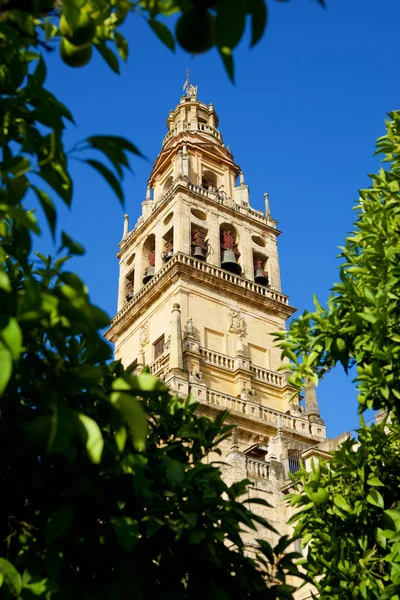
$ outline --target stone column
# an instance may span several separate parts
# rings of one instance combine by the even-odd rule
[[[243,270],[243,274],[246,279],[253,281],[254,279],[254,272],[253,253],[251,237],[251,230],[247,228],[242,228],[240,232],[241,236],[241,241],[239,249],[242,254],[240,261],[242,265]]]
[[[219,229],[218,216],[215,212],[210,212],[208,222],[208,242],[211,247],[211,250],[207,258],[207,262],[220,268],[220,236]]]
[[[129,228],[129,215],[125,213],[124,218],[123,236],[123,240],[124,239],[127,237]]]
[[[265,215],[268,217],[272,216],[271,215],[270,210],[269,195],[268,193],[264,193],[265,211]]]
[[[183,352],[182,335],[180,305],[174,302],[171,318],[170,343],[169,366],[168,376],[166,378],[166,383],[179,397],[186,398],[189,392],[188,376],[184,369]]]
[[[172,311],[171,328],[171,340],[170,344],[169,367],[169,371],[183,371],[183,353],[182,340],[181,317],[180,306],[178,303],[174,303]]]

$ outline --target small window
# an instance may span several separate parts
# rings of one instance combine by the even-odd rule
[[[163,354],[164,350],[164,336],[163,334],[154,344],[154,360],[155,360],[161,356]]]

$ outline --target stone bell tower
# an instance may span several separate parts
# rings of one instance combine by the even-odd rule
[[[300,453],[322,441],[326,436],[324,423],[320,417],[314,387],[307,386],[304,407],[281,369],[280,350],[273,346],[273,333],[285,329],[285,321],[295,312],[281,288],[277,241],[280,231],[271,215],[268,194],[264,194],[265,212],[251,208],[248,185],[228,146],[223,143],[218,117],[213,104],[205,104],[197,99],[197,87],[188,84],[185,94],[167,119],[168,130],[150,175],[141,215],[133,229],[129,230],[127,214],[118,256],[120,263],[118,310],[106,335],[115,345],[115,357],[137,372],[147,364],[152,373],[162,378],[182,398],[190,392],[200,404],[200,411],[211,416],[221,410],[230,409],[230,421],[237,425],[233,438],[222,449],[228,464],[235,466],[226,476],[254,479],[258,487],[278,494],[290,471],[296,470]]]

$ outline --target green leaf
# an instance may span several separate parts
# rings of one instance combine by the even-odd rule
[[[117,196],[120,201],[123,206],[124,204],[124,195],[121,186],[119,182],[115,176],[110,170],[97,160],[91,159],[86,159],[85,163],[86,162],[89,164],[101,174],[109,184]]]
[[[33,185],[32,188],[35,192],[41,205],[44,212],[54,241],[55,234],[56,220],[57,216],[55,207],[53,202],[50,198],[47,193]]]
[[[88,457],[93,464],[100,464],[104,445],[102,433],[97,423],[89,417],[81,413],[77,413],[76,417],[78,421],[78,436],[83,444],[85,445]]]
[[[97,42],[96,41],[95,46],[103,58],[110,67],[116,74],[120,74],[120,68],[117,56],[114,53],[105,43]]]
[[[231,0],[220,0],[216,6],[216,16],[215,27],[217,44],[221,47],[228,47],[232,49],[238,44],[244,32],[246,12],[246,6],[244,0],[236,0],[233,9]]]
[[[341,338],[336,338],[336,344],[339,352],[343,352],[346,348],[346,346],[345,341]]]
[[[0,343],[0,396],[3,394],[10,379],[12,372],[12,357],[11,353],[4,345]]]
[[[118,52],[121,58],[126,62],[128,58],[129,50],[129,48],[127,40],[117,31],[115,31],[114,34],[115,41]]]
[[[62,164],[54,161],[41,166],[39,176],[45,181],[46,181],[67,205],[67,207],[71,205],[73,189],[72,182],[67,171],[65,169]]]
[[[135,448],[140,451],[145,449],[146,443],[147,428],[148,426],[143,410],[138,401],[131,395],[125,392],[113,392],[110,397],[111,402],[120,413],[132,432],[133,438],[133,443]]]
[[[127,438],[127,432],[126,427],[122,426],[115,432],[114,437],[115,441],[119,452],[123,452],[124,449],[126,444]]]
[[[0,575],[2,575],[3,581],[2,585],[0,587],[5,584],[13,596],[19,596],[21,592],[22,588],[22,580],[21,576],[17,570],[14,565],[5,559],[0,557]]]
[[[29,181],[25,175],[21,175],[21,176],[8,179],[7,184],[7,201],[11,204],[16,204],[21,201],[25,194],[29,186]]]
[[[75,514],[73,506],[68,505],[64,505],[52,513],[49,518],[46,525],[46,543],[50,544],[63,535],[64,532],[68,530],[72,523],[74,519],[74,514]]]
[[[336,494],[333,499],[335,505],[342,510],[346,512],[350,512],[351,508],[345,499],[341,494]]]
[[[68,448],[75,429],[74,415],[73,411],[60,405],[56,405],[53,410],[53,414],[51,416],[51,426],[50,435],[48,441],[47,451],[50,453],[62,453],[66,452]]]
[[[111,522],[119,542],[122,548],[128,551],[131,551],[135,547],[139,540],[139,527],[137,521],[130,517],[124,516],[118,517],[112,517]]]
[[[63,231],[61,235],[62,247],[63,247],[67,248],[70,253],[74,255],[81,255],[85,254],[85,251],[83,247],[77,242],[76,242],[71,238],[64,232]]]
[[[234,83],[234,63],[231,49],[230,48],[225,46],[223,47],[218,46],[218,50],[222,59],[224,65],[227,73],[232,83]]]
[[[8,276],[5,272],[1,271],[0,272],[0,289],[4,290],[6,292],[11,292],[12,287],[11,289],[10,281]]]
[[[367,496],[367,502],[368,502],[373,505],[383,509],[384,507],[384,501],[382,495],[375,489],[371,489],[368,495]]]
[[[13,359],[17,361],[20,356],[22,345],[22,333],[20,328],[16,319],[12,317],[8,318],[6,317],[0,317],[0,337],[5,345],[11,353]]]
[[[264,32],[267,25],[268,16],[267,7],[265,0],[247,0],[247,2],[251,16],[251,38],[250,49],[258,43],[262,37]]]
[[[176,460],[170,460],[167,465],[166,472],[166,477],[169,485],[174,485],[180,483],[184,480],[185,472],[184,465]]]
[[[150,19],[148,22],[151,28],[156,35],[164,45],[168,47],[171,51],[175,52],[175,40],[171,32],[167,26],[163,23],[154,19]]]
[[[121,136],[111,135],[98,135],[94,136],[91,136],[86,140],[94,146],[100,148],[100,145],[107,146],[111,145],[137,155],[143,158],[143,156],[139,149],[127,139]]]
[[[328,500],[329,498],[329,494],[327,490],[323,488],[319,488],[316,492],[309,492],[308,495],[310,499],[310,500],[314,502],[314,504],[319,505],[325,504]]]
[[[39,87],[42,87],[46,78],[47,72],[45,61],[44,61],[42,55],[39,60],[36,68],[33,74],[33,83]]]
[[[374,314],[366,312],[359,312],[361,313],[357,313],[362,319],[368,322],[373,324],[376,323],[377,320],[377,316]]]

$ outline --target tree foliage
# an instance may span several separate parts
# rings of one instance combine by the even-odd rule
[[[335,284],[326,309],[317,302],[315,311],[305,313],[291,324],[288,336],[278,335],[284,355],[291,360],[291,382],[300,387],[304,379],[311,379],[315,382],[340,362],[346,371],[355,368],[360,414],[368,408],[379,409],[389,415],[391,422],[367,427],[362,420],[357,441],[348,439],[327,464],[320,462],[309,474],[303,469],[300,474],[300,493],[291,496],[291,504],[299,510],[292,519],[297,532],[309,546],[305,566],[309,579],[313,580],[321,599],[338,600],[342,598],[385,599],[399,600],[400,583],[400,393],[400,164],[400,111],[389,114],[386,134],[377,140],[377,154],[383,154],[383,166],[377,175],[371,175],[372,187],[361,190],[354,230],[341,250],[340,282]]]
[[[111,351],[99,331],[109,323],[108,316],[91,302],[85,285],[67,266],[69,257],[85,253],[81,245],[62,231],[58,237],[56,201],[70,206],[74,192],[68,163],[74,155],[98,171],[123,203],[122,179],[132,157],[141,154],[131,142],[119,136],[92,135],[67,152],[63,142],[64,129],[74,120],[71,112],[46,87],[46,52],[57,45],[66,65],[84,66],[95,48],[116,73],[120,67],[114,48],[125,61],[129,46],[118,29],[130,12],[140,13],[167,46],[174,47],[173,35],[159,18],[180,10],[185,14],[213,6],[217,46],[223,35],[228,53],[241,37],[242,26],[231,31],[232,19],[225,3],[149,2],[63,0],[59,2],[10,0],[2,3],[0,19],[0,155],[0,300],[0,593],[2,598],[159,598],[291,598],[292,588],[285,583],[286,573],[297,573],[291,558],[283,553],[290,541],[284,538],[273,548],[261,541],[254,559],[247,556],[240,534],[243,528],[272,527],[249,510],[245,481],[227,487],[216,465],[206,463],[208,456],[229,433],[222,414],[215,422],[195,416],[196,404],[172,397],[164,385],[146,372],[134,378],[117,362],[111,362]],[[36,195],[55,241],[60,238],[56,258],[34,252],[36,238],[42,231],[35,212],[27,208],[31,194]],[[253,19],[253,44],[262,36],[264,1],[238,3],[242,21],[250,13]]]

